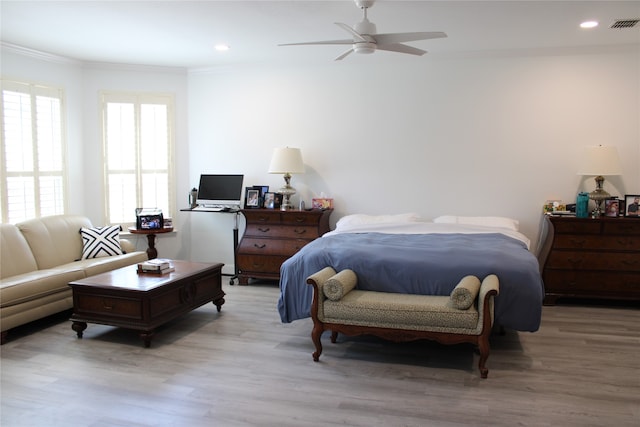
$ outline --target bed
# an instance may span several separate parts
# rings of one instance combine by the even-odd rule
[[[500,279],[500,293],[495,299],[495,322],[502,327],[519,331],[536,332],[540,325],[544,289],[537,258],[529,250],[530,240],[517,230],[517,221],[498,217],[466,217],[444,216],[430,222],[419,221],[411,214],[376,217],[353,215],[342,218],[334,230],[308,244],[281,266],[280,291],[277,307],[283,324],[309,317],[313,290],[306,282],[307,277],[329,265],[337,271],[351,269],[358,274],[358,289],[400,293],[435,295],[448,295],[463,276],[472,275],[482,278],[495,273]]]

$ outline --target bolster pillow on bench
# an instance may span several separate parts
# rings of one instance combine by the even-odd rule
[[[323,288],[324,295],[329,299],[333,301],[337,301],[357,286],[357,275],[351,270],[345,269],[331,277],[324,283]]]
[[[471,275],[463,277],[457,286],[452,290],[450,297],[453,308],[464,310],[469,309],[477,297],[481,284],[480,280],[474,276]]]

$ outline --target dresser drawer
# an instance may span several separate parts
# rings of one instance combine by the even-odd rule
[[[272,210],[243,210],[242,213],[245,217],[248,225],[251,224],[278,224],[281,222],[280,211]]]
[[[270,256],[248,255],[238,255],[237,257],[238,269],[240,274],[263,273],[267,273],[279,275],[282,263],[288,259],[288,256]]]
[[[299,238],[312,240],[319,237],[318,227],[311,225],[276,225],[268,223],[262,224],[252,224],[248,225],[245,231],[245,236],[251,236],[267,238],[290,238],[299,239]]]
[[[553,251],[549,256],[546,264],[546,268],[557,269],[582,270],[631,271],[640,271],[640,256],[636,253],[604,253],[588,252],[566,251]]]
[[[551,222],[553,222],[554,232],[558,234],[568,233],[571,234],[601,234],[601,222],[588,219],[574,219],[552,218]]]
[[[613,273],[572,271],[564,270],[550,270],[545,272],[543,277],[546,292],[570,292],[576,294],[583,291],[616,294],[622,294],[626,296],[631,296],[640,297],[640,273]]]
[[[322,214],[321,211],[298,211],[282,216],[282,224],[293,225],[313,225],[318,226],[319,220]]]
[[[629,218],[625,220],[621,219],[618,221],[609,221],[604,224],[604,233],[608,234],[631,235],[636,235],[640,236],[640,219]]]
[[[630,235],[626,236],[622,235],[610,235],[606,236],[584,235],[558,234],[554,242],[554,247],[561,249],[575,249],[598,250],[637,250],[640,246],[640,236]]]

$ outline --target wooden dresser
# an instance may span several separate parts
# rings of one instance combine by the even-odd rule
[[[543,269],[543,277],[545,288],[545,305],[553,305],[561,297],[627,300],[640,300],[640,219],[619,217],[615,218],[603,217],[599,219],[549,216],[552,244]]]
[[[246,229],[237,249],[236,258],[239,284],[247,286],[249,278],[270,279],[279,280],[281,264],[300,250],[305,245],[329,231],[329,219],[333,209],[301,211],[299,210],[283,211],[268,209],[245,209],[240,211],[246,219]]]

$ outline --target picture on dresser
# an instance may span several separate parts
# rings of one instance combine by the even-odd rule
[[[618,199],[609,199],[605,200],[605,216],[610,217],[618,217],[620,212],[620,204]]]
[[[270,209],[274,209],[275,207],[274,202],[275,204],[275,193],[271,192],[266,192],[264,198],[264,208]]]
[[[246,187],[245,202],[245,208],[260,208],[260,190],[252,187]]]
[[[625,195],[624,206],[624,213],[626,217],[640,218],[640,195]]]

